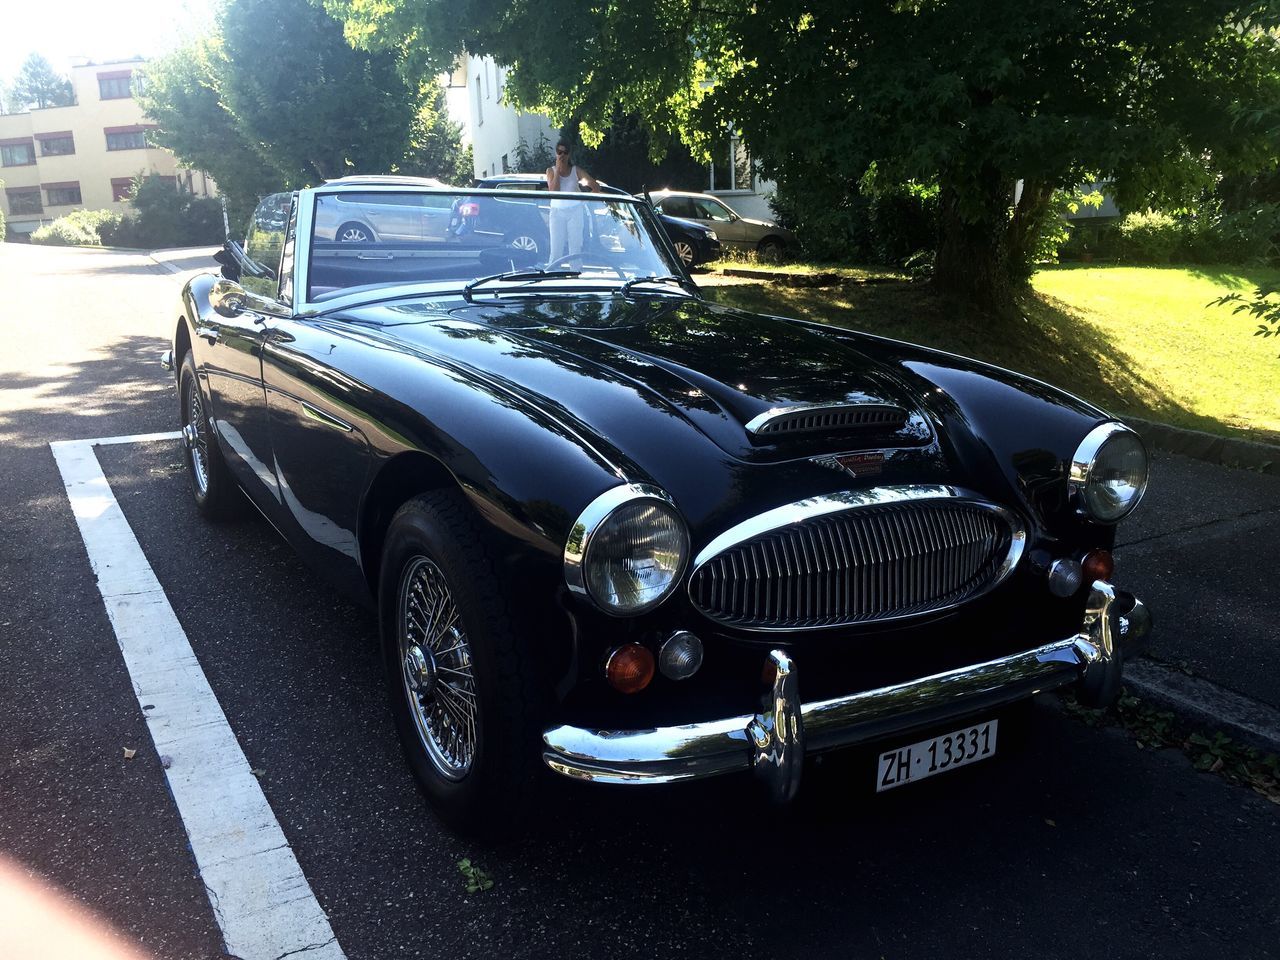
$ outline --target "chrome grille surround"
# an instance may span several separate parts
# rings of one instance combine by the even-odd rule
[[[899,485],[847,491],[797,501],[753,517],[718,536],[697,555],[688,587],[689,599],[700,612],[719,623],[751,631],[800,631],[889,621],[952,609],[993,589],[1016,567],[1026,545],[1026,530],[1018,515],[969,491],[947,485]]]
[[[909,420],[909,413],[901,407],[890,404],[871,404],[839,403],[773,408],[755,417],[745,426],[749,433],[762,437],[771,437],[805,433],[832,432],[847,430],[870,430],[895,431],[901,429]]]

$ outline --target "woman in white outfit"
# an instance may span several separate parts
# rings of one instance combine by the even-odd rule
[[[584,205],[581,201],[552,199],[550,206],[550,246],[548,264],[566,255],[581,253],[584,228]],[[586,171],[571,163],[569,145],[563,140],[555,144],[556,162],[546,170],[548,189],[554,193],[577,193],[582,191],[582,182],[592,192],[598,191],[598,182]]]

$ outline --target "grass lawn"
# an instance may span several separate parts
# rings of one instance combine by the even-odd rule
[[[1022,298],[1023,321],[1006,321],[948,301],[921,284],[846,285],[823,288],[789,288],[765,283],[704,288],[709,299],[751,310],[824,321],[959,353],[1032,375],[1085,398],[1117,414],[1130,414],[1190,428],[1280,443],[1280,349],[1275,341],[1252,337],[1255,324],[1227,307],[1210,307],[1207,303],[1226,292],[1250,293],[1256,283],[1280,278],[1280,271],[1264,268],[1142,267],[1082,266],[1045,269],[1033,277],[1033,292]]]

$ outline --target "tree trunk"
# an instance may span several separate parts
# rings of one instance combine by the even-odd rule
[[[940,187],[940,243],[935,263],[934,284],[940,290],[1006,316],[1017,316],[1009,250],[1009,211],[1013,196],[1013,183],[985,164],[977,176],[961,177],[955,171],[944,174]]]

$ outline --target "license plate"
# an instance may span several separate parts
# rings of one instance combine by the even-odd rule
[[[986,722],[882,753],[879,759],[876,791],[880,792],[930,777],[993,756],[997,740],[997,719]]]

